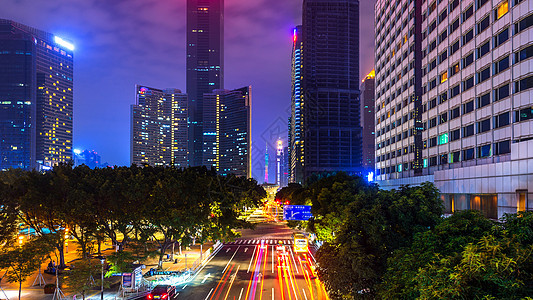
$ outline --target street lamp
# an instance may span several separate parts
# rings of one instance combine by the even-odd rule
[[[25,236],[21,235],[18,237],[18,240],[19,246],[22,246],[24,237]]]
[[[101,265],[101,300],[103,300],[104,290],[103,281],[104,283],[104,265],[105,259],[103,258],[100,259]]]

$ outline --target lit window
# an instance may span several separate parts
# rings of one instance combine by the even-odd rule
[[[504,1],[498,6],[496,14],[496,19],[499,19],[507,13],[509,8],[508,5],[508,1]]]
[[[448,72],[443,72],[445,73],[441,74],[440,82],[442,83],[446,81],[447,81],[448,77]]]

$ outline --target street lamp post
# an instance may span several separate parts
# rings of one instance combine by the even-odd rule
[[[101,261],[101,300],[103,300],[104,290],[104,285],[103,287],[104,279],[104,265],[105,259],[102,258],[100,261]]]

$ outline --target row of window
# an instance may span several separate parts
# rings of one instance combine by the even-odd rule
[[[440,135],[430,138],[427,140],[423,141],[423,147],[424,149],[446,144],[449,142],[468,137],[486,132],[492,129],[502,128],[511,124],[511,112],[505,112],[492,117],[492,128],[491,125],[491,117],[487,118]],[[444,113],[432,119],[427,122],[423,123],[423,131],[427,129],[427,127],[432,128],[440,124],[446,123],[448,119],[448,114],[452,120],[459,111],[459,106],[448,113]],[[396,135],[388,139],[376,144],[376,150],[386,147],[414,135],[414,130],[410,129]],[[533,119],[533,106],[514,111],[514,122],[516,123]],[[473,101],[463,105],[463,112],[473,109]],[[383,129],[377,132],[377,137],[384,133]]]
[[[437,65],[442,63],[450,56],[459,50],[459,40],[458,40],[442,52],[434,59],[422,68],[422,74],[425,75],[437,67]],[[476,60],[484,56],[490,52],[490,40],[487,41],[470,53],[465,56],[461,61],[461,65],[463,69],[474,62],[474,54],[476,54]],[[509,39],[509,27],[507,27],[492,38],[493,44],[493,50]],[[441,75],[441,82],[445,81],[450,75],[450,77],[458,73],[460,69],[460,63],[456,62],[449,70]],[[533,14],[520,21],[517,25],[514,33],[519,32],[519,28],[533,25]],[[425,55],[426,51],[422,53]],[[524,24],[521,27],[520,24]]]
[[[460,49],[459,40],[456,40],[449,48],[442,52],[433,60],[423,67],[423,75],[434,69],[439,64],[445,61],[450,56]],[[382,69],[389,60],[389,58],[376,68],[377,77],[376,86],[378,86],[406,59],[409,54],[414,51],[414,47],[411,46],[401,57],[398,57],[397,61],[386,71],[384,75],[379,76],[379,74]],[[462,59],[462,68],[465,68],[474,62],[474,53],[476,53],[476,59],[478,59],[490,52],[490,40],[489,40],[476,49],[476,51],[470,53]],[[400,79],[407,74],[408,71],[414,67],[412,63],[406,67],[396,76],[381,90],[376,93],[378,98],[383,94]],[[533,14],[532,14],[514,24],[514,34],[517,34],[533,25]],[[493,37],[493,49],[499,46],[509,39],[509,28],[506,28]],[[448,73],[455,74],[459,71],[459,61],[450,70],[441,75],[441,80],[446,80],[448,77]],[[471,31],[473,36],[473,29],[462,36],[463,44],[470,42],[469,36]],[[428,54],[427,50],[433,50],[436,46],[436,40],[430,44],[428,49],[423,51],[423,55]],[[377,61],[379,61],[379,53],[378,55]],[[407,37],[405,37],[405,41],[407,41]],[[412,36],[412,29],[410,34]]]
[[[428,101],[427,103],[422,104],[422,113],[432,109],[452,98],[456,96],[460,93],[460,85],[456,85],[449,90]],[[478,109],[491,104],[491,93],[489,92],[461,105],[463,115],[472,112],[475,106]],[[410,112],[388,125],[377,131],[377,137],[414,118],[414,112]],[[496,102],[510,96],[510,85],[507,83],[492,90],[492,102]],[[533,88],[533,75],[514,82],[514,92],[517,93]],[[391,117],[402,108],[402,103],[399,104],[380,116],[376,117],[376,125]],[[440,120],[451,120],[459,117],[459,106],[443,113],[439,117]],[[470,89],[473,85],[473,77],[463,82],[463,91]],[[486,70],[490,71],[490,67],[479,73],[478,80],[482,80],[486,76],[490,77],[490,74],[486,75]],[[406,98],[403,103],[404,108],[408,103]],[[435,123],[430,120],[429,128],[433,127],[432,124]],[[379,111],[381,106],[385,106],[383,105],[377,107],[376,111]],[[413,97],[407,98],[413,100]]]
[[[511,140],[506,140],[492,144],[488,144],[480,146],[438,155],[423,159],[423,166],[424,168],[455,163],[463,161],[468,161],[477,158],[479,159],[510,153],[511,147]],[[400,173],[414,168],[416,162],[409,162],[377,169],[377,175],[397,173]],[[386,160],[388,156],[383,155],[380,157],[375,158],[377,162]]]

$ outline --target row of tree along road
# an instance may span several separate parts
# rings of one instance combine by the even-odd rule
[[[43,173],[34,171],[11,170],[0,172],[0,268],[8,271],[7,280],[21,283],[53,252],[57,253],[59,268],[65,268],[65,244],[69,238],[74,239],[78,245],[79,257],[87,263],[77,269],[86,268],[88,272],[98,268],[91,265],[92,254],[100,253],[102,243],[108,238],[117,248],[116,254],[106,258],[111,265],[111,272],[120,272],[133,261],[146,259],[156,248],[160,263],[167,249],[176,244],[187,246],[194,240],[200,244],[208,241],[233,239],[237,234],[234,229],[252,227],[249,223],[239,217],[246,208],[258,206],[266,194],[255,180],[232,176],[221,176],[204,167],[183,169],[156,167],[122,167],[93,169],[83,166],[73,168],[71,164],[63,164]],[[26,228],[21,232],[31,232],[32,239],[18,238],[21,228]]]
[[[290,226],[304,228],[316,234],[318,239],[324,242],[317,252],[317,269],[319,277],[324,283],[332,299],[532,299],[533,291],[533,211],[505,215],[502,220],[489,220],[478,211],[473,210],[457,212],[451,216],[443,217],[443,205],[437,189],[431,184],[425,183],[418,187],[404,187],[397,190],[382,190],[360,178],[338,173],[314,177],[304,186],[292,184],[278,192],[277,199],[297,205],[312,205],[313,218],[304,222],[289,222]]]

